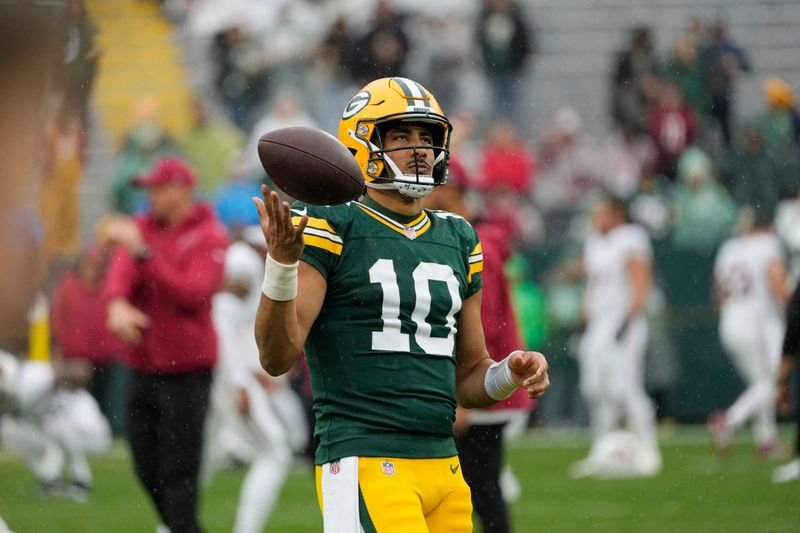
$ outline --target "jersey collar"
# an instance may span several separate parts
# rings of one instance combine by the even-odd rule
[[[396,213],[387,209],[368,197],[365,197],[363,203],[359,202],[354,202],[357,206],[369,216],[393,230],[403,235],[412,240],[416,239],[430,228],[431,223],[426,211],[423,209],[417,216],[407,216]]]

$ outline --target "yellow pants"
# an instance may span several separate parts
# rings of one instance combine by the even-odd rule
[[[380,458],[376,457],[348,457],[316,467],[316,481],[319,504],[323,512],[325,533],[434,533],[472,533],[472,508],[469,488],[463,478],[458,456],[448,458],[429,459]]]

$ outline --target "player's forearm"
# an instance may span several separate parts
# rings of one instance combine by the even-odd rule
[[[295,301],[291,300],[283,302],[274,301],[262,295],[261,300],[256,317],[255,332],[256,341],[258,346],[260,363],[266,372],[273,376],[281,375],[289,371],[298,358],[302,349],[302,343],[299,332]]]
[[[485,380],[486,374],[493,361],[487,357],[476,364],[469,372],[459,379],[456,386],[456,397],[459,404],[466,408],[478,408],[491,406],[497,402],[486,393]]]

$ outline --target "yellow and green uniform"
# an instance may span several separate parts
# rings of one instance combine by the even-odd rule
[[[325,466],[347,457],[402,459],[443,459],[457,465],[452,425],[455,407],[455,339],[462,303],[481,288],[482,252],[476,231],[462,218],[445,212],[424,210],[413,218],[390,212],[367,198],[365,202],[323,207],[297,203],[292,206],[295,225],[304,213],[310,218],[304,234],[305,246],[301,259],[317,269],[327,281],[327,291],[321,311],[311,329],[305,345],[314,396],[317,447],[316,464]]]

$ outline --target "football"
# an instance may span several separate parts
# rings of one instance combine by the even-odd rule
[[[319,205],[332,205],[341,204],[358,198],[365,192],[365,182],[360,168],[350,151],[335,137],[323,131],[309,127],[287,127],[274,130],[262,135],[258,143],[258,154],[261,162],[270,179],[284,192],[293,198],[307,203]]]

